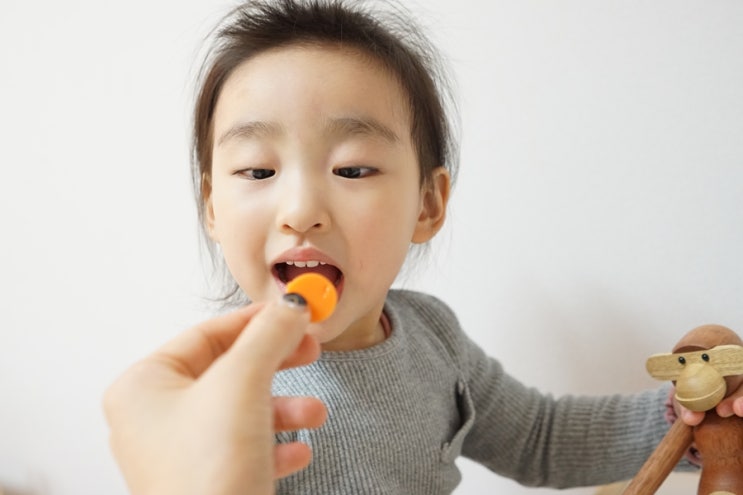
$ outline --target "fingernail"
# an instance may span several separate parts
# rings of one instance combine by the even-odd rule
[[[294,307],[299,307],[303,308],[307,306],[307,302],[305,298],[299,294],[295,293],[287,293],[282,296],[282,300],[288,305]]]

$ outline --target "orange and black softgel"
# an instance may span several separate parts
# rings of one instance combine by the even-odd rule
[[[307,302],[310,312],[310,318],[312,322],[319,322],[325,320],[333,313],[338,299],[337,292],[333,284],[325,277],[316,273],[306,273],[296,277],[287,284],[286,289],[287,294],[293,293],[302,296]]]

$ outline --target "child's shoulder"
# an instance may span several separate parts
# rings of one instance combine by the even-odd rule
[[[429,306],[433,308],[439,308],[451,312],[451,310],[445,302],[436,296],[426,293],[418,291],[406,289],[391,289],[388,294],[388,299],[391,299],[415,305]]]
[[[409,308],[425,317],[444,318],[456,322],[456,316],[452,309],[442,300],[436,296],[422,292],[404,289],[391,289],[388,294],[388,302],[393,305],[403,308]]]
[[[434,336],[448,348],[450,353],[458,354],[463,351],[462,347],[466,345],[467,339],[454,312],[444,301],[433,295],[416,291],[399,289],[394,289],[389,292],[387,299],[386,310],[392,318],[402,325],[414,335],[423,335]]]

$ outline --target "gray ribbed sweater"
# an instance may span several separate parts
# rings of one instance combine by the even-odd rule
[[[311,366],[279,372],[274,381],[274,394],[319,396],[328,407],[329,419],[321,429],[277,435],[279,442],[300,440],[312,446],[314,458],[310,467],[277,483],[278,494],[450,494],[462,478],[454,461],[460,454],[477,461],[497,473],[527,485],[560,487],[598,485],[632,477],[668,429],[663,413],[669,387],[629,396],[585,397],[566,396],[556,400],[524,386],[505,373],[497,361],[489,357],[463,333],[450,309],[438,299],[417,292],[391,290],[384,309],[392,328],[391,336],[383,343],[364,350],[348,352],[326,352]]]

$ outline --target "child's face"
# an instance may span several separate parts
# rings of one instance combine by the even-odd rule
[[[407,101],[400,85],[380,65],[347,48],[295,46],[267,51],[241,64],[226,81],[215,109],[211,190],[206,198],[207,226],[212,238],[220,244],[229,270],[243,291],[253,301],[274,299],[283,293],[287,280],[303,270],[321,271],[335,283],[340,297],[335,313],[327,321],[312,325],[311,330],[328,349],[354,349],[378,341],[379,319],[386,294],[402,265],[411,242],[425,242],[433,236],[443,220],[446,198],[448,177],[443,169],[437,170],[433,189],[420,190],[418,163],[411,138],[411,126]]]

